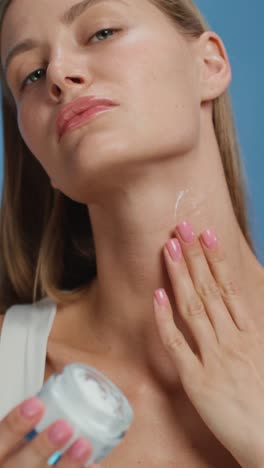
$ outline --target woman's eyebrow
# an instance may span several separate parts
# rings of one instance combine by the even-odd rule
[[[60,22],[64,25],[68,26],[72,24],[76,19],[78,17],[83,14],[84,10],[85,11],[92,6],[103,2],[109,2],[109,4],[111,0],[82,0],[82,1],[74,5],[68,10],[64,14],[60,19]],[[119,2],[127,4],[124,0],[119,0]]]
[[[117,1],[128,6],[127,0],[83,0],[78,3],[73,5],[69,10],[67,10],[59,20],[62,24],[68,26],[70,25],[89,8],[95,5],[100,3],[105,2]],[[5,62],[4,69],[5,75],[7,75],[7,71],[9,66],[11,62],[16,56],[20,54],[38,47],[40,45],[39,41],[31,39],[27,39],[17,44],[10,50],[8,54]]]

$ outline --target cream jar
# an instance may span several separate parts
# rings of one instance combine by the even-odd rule
[[[79,363],[74,363],[65,366],[62,372],[54,374],[47,380],[36,396],[44,402],[46,411],[34,430],[25,438],[29,440],[52,423],[61,418],[65,419],[73,426],[74,434],[67,444],[60,451],[55,453],[49,460],[49,465],[54,465],[71,444],[80,436],[84,437],[92,444],[93,452],[83,467],[87,467],[92,463],[97,463],[103,460],[115,446],[119,444],[124,437],[132,422],[134,415],[132,408],[122,391],[103,374],[92,367]]]

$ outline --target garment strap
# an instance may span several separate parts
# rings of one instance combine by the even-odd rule
[[[33,304],[14,305],[7,310],[3,322],[0,343],[0,420],[15,406],[25,399],[37,393],[43,385],[44,379],[48,337],[56,314],[56,304],[49,298],[46,297]]]

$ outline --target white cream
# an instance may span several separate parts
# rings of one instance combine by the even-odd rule
[[[84,397],[89,398],[90,404],[92,404],[94,408],[98,408],[98,410],[102,410],[110,416],[114,416],[115,411],[116,407],[116,400],[112,396],[112,395],[104,391],[101,387],[97,382],[93,380],[89,380],[84,387],[80,381],[80,390]]]
[[[177,197],[177,199],[175,205],[174,211],[174,215],[175,221],[177,217],[177,213],[180,202],[185,193],[185,192],[186,191],[182,190]]]
[[[63,453],[78,437],[83,436],[93,445],[93,452],[90,458],[86,462],[85,467],[92,463],[101,461],[124,437],[133,419],[133,411],[127,399],[117,386],[112,383],[107,377],[95,369],[80,363],[66,365],[62,373],[55,374],[49,378],[37,395],[46,404],[46,411],[42,419],[36,427],[37,432],[41,431],[57,419],[64,418],[71,423],[75,431],[73,436],[61,451]]]

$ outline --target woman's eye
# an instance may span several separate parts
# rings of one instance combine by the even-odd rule
[[[31,79],[32,78],[36,77],[36,74],[42,70],[44,69],[38,69],[34,71],[27,76],[23,81],[21,85],[21,90],[23,90],[27,85],[27,81]],[[37,79],[33,79],[34,82],[38,81],[39,76],[38,75]]]
[[[101,41],[107,38],[110,34],[110,37],[113,33],[118,31],[117,29],[105,28],[107,29],[103,29],[96,32],[91,38],[92,39],[96,37],[98,38],[100,37],[102,38],[98,40]],[[112,32],[109,34],[107,33]]]
[[[103,29],[96,32],[89,40],[89,42],[91,41],[92,43],[92,39],[97,38],[99,42],[100,41],[101,41],[108,38],[109,36],[113,35],[113,33],[118,31],[118,29],[114,29],[108,28],[107,29]],[[28,75],[23,81],[21,85],[21,90],[22,90],[28,85],[27,81],[32,79],[33,82],[37,82],[41,76],[39,76],[39,72],[43,70],[44,69],[37,69]]]

